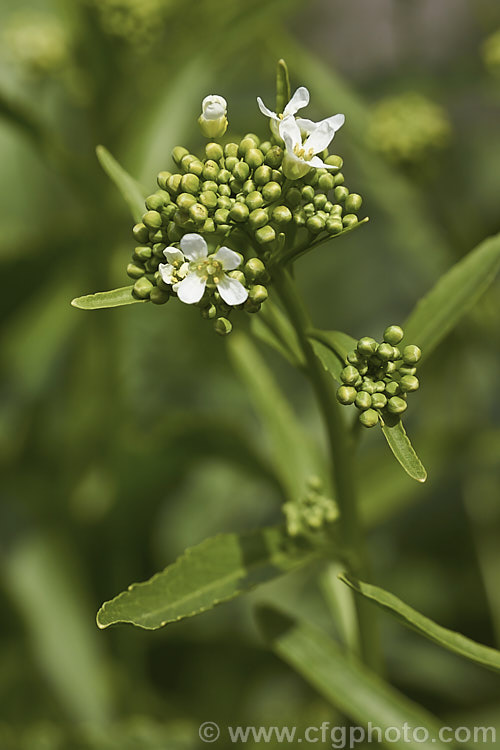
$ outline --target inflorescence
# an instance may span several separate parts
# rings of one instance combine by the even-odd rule
[[[347,356],[347,365],[341,372],[342,383],[337,392],[337,400],[344,405],[354,404],[360,411],[359,420],[364,427],[373,427],[378,423],[380,418],[384,421],[389,417],[400,416],[407,408],[407,394],[419,389],[419,381],[416,376],[416,366],[421,356],[421,351],[417,345],[406,345],[402,351],[398,347],[404,336],[403,328],[392,324],[385,330],[382,344],[369,337],[362,337],[357,343],[356,349]]]
[[[255,314],[266,299],[274,265],[283,261],[286,253],[292,251],[301,236],[304,248],[324,237],[337,235],[357,225],[362,198],[345,188],[341,157],[328,154],[324,145],[330,142],[344,118],[340,114],[319,123],[293,118],[294,111],[302,107],[305,89],[301,88],[302,101],[298,102],[297,91],[290,101],[292,112],[277,119],[282,130],[268,140],[261,140],[256,134],[248,133],[238,142],[219,143],[214,141],[207,143],[204,157],[199,158],[180,145],[171,152],[177,171],[161,171],[157,176],[158,190],[146,199],[146,210],[141,223],[134,226],[133,235],[138,243],[126,273],[135,280],[133,295],[162,305],[172,296],[199,307],[203,317],[215,320],[216,332],[228,334],[232,327],[228,317],[235,307]],[[227,124],[224,98],[212,95],[204,100],[200,126],[207,137],[216,138],[224,134]],[[203,256],[192,257],[188,242],[204,243]],[[295,141],[297,137],[304,140],[299,147]],[[226,293],[230,285],[236,294]],[[226,263],[219,257],[222,250]]]

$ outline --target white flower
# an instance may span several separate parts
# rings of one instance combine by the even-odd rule
[[[298,179],[304,176],[311,167],[332,169],[336,167],[324,163],[317,155],[327,148],[335,135],[336,130],[344,123],[339,121],[342,115],[329,118],[317,124],[306,121],[308,127],[314,126],[304,143],[302,140],[301,127],[294,117],[288,117],[282,120],[279,127],[280,134],[285,144],[285,155],[282,166],[285,176],[291,179]]]
[[[207,95],[202,102],[202,112],[198,121],[203,134],[207,137],[215,138],[220,137],[225,133],[228,123],[226,115],[227,113],[227,102],[221,95]]]
[[[289,117],[293,117],[298,111],[308,105],[310,97],[308,89],[305,87],[299,87],[295,92],[285,107],[282,114],[278,114],[268,109],[264,104],[261,98],[257,96],[257,102],[260,110],[263,114],[271,119],[271,126],[274,135],[278,136],[278,132],[275,123],[280,123],[285,119]]]
[[[317,122],[302,118],[296,118],[296,121],[302,132],[308,135],[318,128],[322,126],[326,123],[333,129],[334,133],[344,125],[345,121],[345,115],[341,114],[338,114]]]
[[[248,291],[239,281],[228,276],[226,272],[237,269],[242,261],[241,256],[229,248],[221,247],[216,253],[209,255],[206,241],[200,234],[190,233],[183,236],[180,242],[180,250],[169,246],[163,251],[169,263],[159,265],[159,270],[164,282],[172,286],[180,300],[187,304],[194,304],[200,301],[207,287],[217,289],[223,301],[227,304],[233,306],[242,304],[248,297]]]

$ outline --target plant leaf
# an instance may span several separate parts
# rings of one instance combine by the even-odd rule
[[[295,332],[287,318],[278,306],[268,299],[259,314],[252,316],[251,323],[251,329],[253,334],[262,341],[276,350],[284,357],[295,367],[300,368],[304,366],[304,358]]]
[[[258,622],[265,639],[279,656],[300,674],[330,702],[357,724],[380,727],[384,739],[385,731],[392,727],[402,728],[408,724],[413,727],[425,727],[429,733],[428,739],[417,746],[426,749],[452,747],[441,743],[438,738],[439,724],[427,711],[411,701],[351,657],[345,655],[337,643],[316,627],[296,621],[270,607],[258,609]],[[403,750],[409,746],[403,737],[397,742],[391,732],[391,741],[384,743],[391,747]]]
[[[276,91],[276,113],[279,114],[283,112],[285,107],[291,98],[291,92],[288,68],[284,59],[280,59],[277,64]]]
[[[441,277],[433,288],[417,305],[404,326],[406,342],[418,345],[422,349],[423,357],[427,357],[462,317],[477,301],[494,279],[500,268],[500,234],[482,242],[466,256]]]
[[[427,478],[427,473],[416,453],[407,435],[401,420],[397,419],[393,424],[383,423],[382,428],[383,433],[394,455],[406,472],[414,479],[420,482],[425,482]]]
[[[379,587],[360,581],[346,573],[338,575],[340,579],[356,592],[395,616],[401,622],[430,640],[447,649],[463,657],[494,671],[500,672],[500,651],[491,648],[478,643],[461,634],[441,626],[403,602],[393,594]]]
[[[144,202],[147,193],[145,189],[132,177],[124,169],[104,146],[100,145],[96,148],[97,156],[102,167],[109,177],[113,181],[127,203],[130,209],[135,222],[140,222],[146,210]]]
[[[308,337],[317,357],[320,359],[324,367],[332,376],[336,381],[340,382],[340,373],[345,366],[347,356],[349,352],[356,348],[357,341],[347,334],[337,331],[324,331],[315,329],[314,331],[310,332]]]
[[[133,286],[128,286],[113,290],[91,294],[79,297],[72,300],[71,305],[77,308],[87,310],[107,308],[145,302],[148,300],[135,298],[132,294]]]
[[[97,615],[97,624],[102,629],[117,623],[129,623],[145,629],[157,629],[169,623],[199,614],[289,570],[313,560],[317,552],[305,542],[291,540],[281,527],[272,527],[243,534],[224,534],[208,539],[188,550],[174,563],[145,582],[131,585],[128,590],[102,605]]]

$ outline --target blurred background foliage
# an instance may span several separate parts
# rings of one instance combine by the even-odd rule
[[[487,235],[500,231],[500,7],[497,0],[357,0],[351,4],[335,0],[197,0],[3,0],[0,11],[0,182],[0,261],[2,268],[0,451],[3,479],[0,528],[2,638],[0,648],[0,750],[157,750],[198,747],[197,726],[208,718],[222,724],[318,724],[342,719],[300,679],[262,648],[252,617],[253,603],[269,599],[329,628],[328,611],[314,569],[293,574],[194,620],[153,633],[122,627],[99,633],[93,621],[98,606],[134,580],[144,579],[208,535],[279,522],[285,492],[273,467],[261,421],[227,356],[226,346],[191,308],[175,304],[83,313],[68,306],[74,295],[128,284],[124,271],[132,245],[128,212],[95,158],[94,147],[102,142],[150,190],[178,141],[195,150],[203,144],[196,125],[201,98],[212,91],[228,98],[231,132],[240,135],[267,127],[254,102],[257,94],[272,103],[276,59],[287,58],[294,84],[311,88],[313,118],[345,111],[347,123],[334,139],[350,187],[363,195],[370,225],[298,262],[296,271],[318,326],[378,337],[388,323],[401,322],[439,275]],[[360,452],[360,482],[376,580],[436,620],[487,644],[500,646],[499,359],[498,281],[423,369],[421,390],[406,424],[430,474],[427,486],[413,484],[393,460],[379,431],[366,435]],[[444,652],[381,615],[390,680],[448,722],[500,726],[500,686],[495,676]],[[320,426],[308,386],[273,353],[264,350],[305,431],[321,444]]]

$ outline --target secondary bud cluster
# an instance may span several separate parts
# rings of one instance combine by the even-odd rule
[[[291,536],[305,535],[321,530],[325,525],[330,524],[337,520],[339,512],[335,501],[323,494],[323,484],[318,477],[311,477],[308,483],[307,492],[294,501],[285,503],[283,509],[286,518],[287,530]]]
[[[360,411],[359,420],[366,427],[373,427],[379,422],[379,416],[399,416],[407,409],[407,394],[419,388],[419,382],[416,376],[416,366],[422,354],[418,346],[412,345],[405,346],[402,351],[398,346],[404,335],[402,328],[396,325],[391,325],[385,330],[382,344],[369,337],[363,337],[357,343],[356,349],[348,355],[346,367],[341,372],[342,383],[337,392],[337,398],[340,403],[346,405],[354,404]]]

